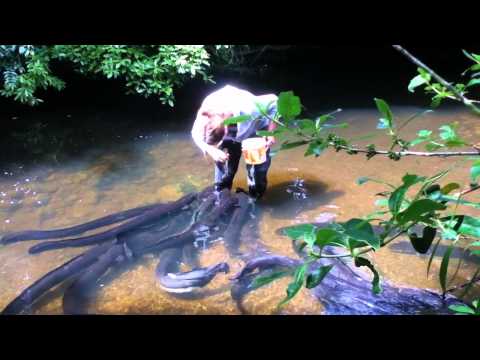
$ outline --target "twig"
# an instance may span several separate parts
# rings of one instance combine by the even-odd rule
[[[466,195],[479,189],[480,189],[480,185],[476,185],[474,186],[469,189],[463,191],[459,194],[459,198],[464,196],[465,195]]]
[[[359,153],[368,153],[376,155],[385,155],[394,154],[400,156],[411,156],[434,157],[443,157],[466,156],[480,156],[480,151],[475,151],[453,152],[418,152],[410,151],[390,152],[382,150],[376,150],[372,151],[368,150],[351,147],[345,146],[338,146],[339,148]],[[331,145],[335,145],[332,142]]]
[[[454,94],[455,98],[476,113],[480,115],[480,109],[475,106],[472,100],[468,99],[451,84],[444,79],[417,58],[411,54],[405,49],[399,45],[393,45],[393,47],[409,59],[413,63],[426,71],[442,85],[448,89]]]
[[[462,289],[468,286],[480,281],[480,276],[478,276],[474,278],[467,283],[456,286],[449,289],[445,292],[449,293]]]

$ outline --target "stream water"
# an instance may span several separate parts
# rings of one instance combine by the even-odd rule
[[[0,179],[0,233],[31,229],[52,229],[78,224],[115,212],[151,203],[172,201],[191,191],[210,185],[213,178],[213,165],[194,146],[189,134],[188,121],[184,127],[138,129],[120,138],[110,125],[104,124],[104,136],[111,138],[113,147],[90,146],[92,150],[54,165],[40,162],[35,165],[6,164]],[[317,158],[303,156],[305,149],[300,148],[278,153],[274,158],[269,174],[267,194],[260,204],[259,239],[271,252],[295,257],[289,239],[277,234],[275,230],[290,225],[316,221],[327,213],[333,213],[338,221],[366,215],[375,209],[375,194],[385,189],[374,182],[358,186],[355,180],[362,176],[374,177],[397,184],[406,172],[422,175],[431,175],[449,167],[459,159],[449,158],[406,158],[396,163],[384,157],[376,157],[368,162],[362,155],[353,156],[329,150]],[[179,299],[168,294],[158,286],[154,273],[158,260],[153,256],[136,261],[99,284],[96,300],[91,303],[90,313],[103,314],[239,314],[239,310],[230,296],[228,275],[219,274],[206,288],[213,295],[195,300]],[[47,272],[85,250],[84,248],[63,249],[29,256],[28,249],[35,240],[0,247],[0,309],[4,307],[23,290]],[[409,247],[404,238],[394,247],[384,248],[372,257],[384,277],[399,285],[435,289],[439,289],[437,274],[441,258],[435,258],[430,276],[426,275],[428,257],[400,251]],[[437,129],[441,124],[460,121],[460,135],[473,143],[479,142],[480,126],[478,120],[462,110],[435,111],[405,127],[404,137],[411,140],[420,129]],[[376,129],[378,114],[373,110],[349,109],[339,115],[339,120],[349,123],[349,128],[337,131],[345,137],[361,137],[372,133],[378,135],[372,139],[355,141],[359,145],[373,142],[380,148],[386,148],[389,140]],[[281,280],[249,294],[243,305],[250,314],[276,314],[276,305],[284,296],[288,279]],[[319,314],[322,310],[321,304],[305,289],[282,310],[282,314]],[[201,264],[206,266],[222,261],[228,262],[235,273],[244,262],[230,256],[222,243],[218,242],[200,254]],[[35,306],[34,314],[61,314],[62,287],[45,295]],[[479,264],[469,257],[461,266],[454,284],[465,282]],[[444,180],[468,183],[470,161],[466,161]],[[233,186],[246,188],[246,176],[243,160]],[[394,109],[400,121],[420,109],[403,107]],[[464,208],[468,214],[480,215],[476,209]],[[474,192],[467,199],[479,200]]]

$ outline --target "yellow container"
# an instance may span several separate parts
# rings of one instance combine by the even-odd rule
[[[267,151],[266,142],[265,138],[250,138],[242,141],[242,150],[244,158],[246,163],[250,165],[257,165],[265,163],[267,159]]]

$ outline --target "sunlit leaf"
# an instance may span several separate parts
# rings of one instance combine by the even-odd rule
[[[460,188],[460,185],[457,183],[450,183],[446,185],[441,189],[441,193],[445,195],[446,195],[455,190]]]
[[[408,86],[408,91],[414,93],[415,88],[416,88],[428,82],[429,81],[422,76],[423,75],[419,75],[417,76],[411,80]]]
[[[287,296],[278,306],[282,306],[289,302],[293,297],[295,297],[298,292],[299,292],[303,285],[305,280],[305,273],[307,268],[307,264],[303,264],[296,269],[293,282],[288,285],[287,290]]]
[[[408,208],[402,212],[398,214],[398,221],[400,225],[402,225],[410,221],[414,221],[423,215],[433,212],[433,211],[444,210],[446,209],[446,206],[444,205],[429,199],[422,199],[412,202]]]
[[[393,127],[393,115],[389,106],[384,100],[375,98],[375,102],[379,111],[383,116],[386,121],[385,123],[387,127],[387,128],[392,129]]]
[[[284,92],[279,94],[277,106],[278,106],[278,112],[283,119],[290,120],[301,114],[301,105],[300,98],[294,95],[292,91]]]
[[[326,245],[328,245],[334,242],[338,244],[338,243],[343,244],[340,239],[342,238],[342,235],[336,231],[332,229],[328,228],[321,228],[323,229],[318,229],[316,232],[316,236],[315,245],[322,247]]]
[[[363,242],[371,246],[375,249],[379,249],[381,241],[379,237],[375,234],[371,225],[367,221],[360,219],[352,219],[342,225],[345,229],[345,233],[356,241]]]
[[[466,85],[467,89],[469,87],[476,86],[480,85],[480,79],[473,79],[471,80],[470,80],[468,84]]]
[[[314,288],[320,284],[321,282],[330,271],[333,267],[335,265],[329,265],[325,266],[322,266],[318,269],[312,272],[307,276],[306,285],[307,288],[310,289]]]
[[[457,313],[462,314],[470,314],[474,315],[475,313],[475,311],[469,307],[464,305],[452,305],[448,307],[450,308],[449,309]]]
[[[480,175],[480,160],[478,160],[473,163],[471,168],[470,171],[470,175],[471,181],[472,183],[476,183],[477,179]]]
[[[310,224],[302,224],[300,225],[294,226],[283,229],[283,233],[287,236],[294,240],[300,239],[304,237],[305,234],[314,232],[316,227]]]

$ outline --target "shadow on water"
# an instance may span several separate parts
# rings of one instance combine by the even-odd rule
[[[329,204],[334,199],[344,195],[344,191],[328,191],[328,185],[320,181],[310,180],[305,180],[300,187],[293,182],[282,182],[271,186],[259,205],[262,208],[267,208],[271,210],[271,214],[273,218],[289,220],[297,216],[303,212],[310,211]]]
[[[99,191],[108,190],[118,184],[122,184],[141,179],[145,175],[147,170],[151,168],[155,162],[152,156],[146,151],[142,151],[131,146],[125,146],[121,149],[116,151],[115,156],[106,156],[101,161],[97,173],[99,176],[99,180],[95,186]]]

